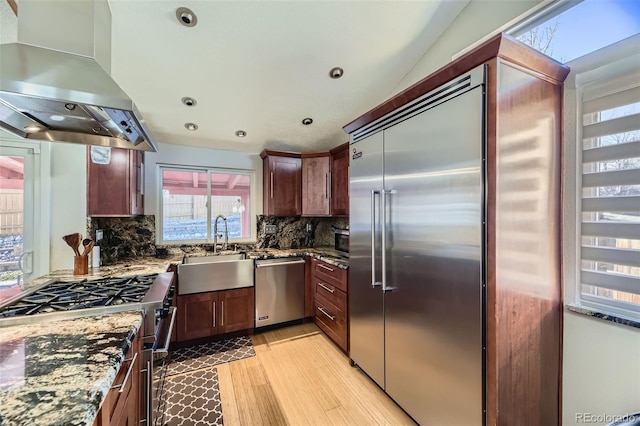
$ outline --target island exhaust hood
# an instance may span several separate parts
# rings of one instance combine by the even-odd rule
[[[20,2],[18,16],[18,43],[0,44],[0,128],[26,139],[67,142],[150,151],[157,151],[141,116],[134,103],[109,75],[111,60],[111,13],[106,0],[83,0],[41,1]]]

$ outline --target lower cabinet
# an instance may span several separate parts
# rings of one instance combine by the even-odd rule
[[[94,426],[130,426],[139,425],[140,421],[140,415],[141,393],[143,384],[141,382],[142,348],[142,333],[138,331],[138,335],[134,339],[130,348],[102,405],[98,413],[94,422]]]
[[[317,259],[310,259],[311,272],[307,275],[308,280],[306,288],[313,296],[313,312],[312,317],[317,326],[345,352],[348,352],[348,323],[347,284],[348,276],[347,271]]]
[[[177,341],[179,342],[208,337],[246,329],[254,328],[254,287],[237,289],[178,296]]]

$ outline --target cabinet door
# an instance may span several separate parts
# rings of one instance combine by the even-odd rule
[[[331,152],[331,215],[336,216],[345,216],[349,214],[349,144],[345,143]]]
[[[144,152],[140,151],[131,151],[130,153],[132,161],[131,168],[131,187],[130,191],[131,195],[131,215],[140,215],[144,214]]]
[[[143,194],[144,152],[118,148],[110,148],[108,163],[102,164],[93,161],[91,153],[92,147],[87,147],[87,212],[89,216],[113,217],[139,215],[143,213]]]
[[[254,294],[254,287],[248,287],[239,289],[229,290],[218,292],[219,296],[220,310],[219,333],[225,333],[254,328],[254,313],[255,309]]]
[[[266,200],[268,215],[298,216],[302,214],[301,201],[301,158],[273,156],[268,157],[268,171],[264,185],[267,185],[268,200]]]
[[[330,211],[330,196],[331,191],[330,172],[330,157],[328,153],[324,156],[302,157],[302,215],[323,216],[329,215]]]
[[[217,314],[218,305],[217,307],[218,298],[216,292],[178,296],[178,341],[184,341],[198,338],[207,337],[217,334],[218,325]]]

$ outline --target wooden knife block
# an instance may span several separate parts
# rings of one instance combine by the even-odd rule
[[[88,255],[83,255],[85,256],[74,256],[74,264],[73,275],[84,275],[88,274]]]

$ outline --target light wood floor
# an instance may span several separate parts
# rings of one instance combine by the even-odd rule
[[[216,366],[218,373],[224,421],[225,426],[248,425],[415,425],[413,421],[366,376],[359,369],[350,367],[348,358],[312,323],[308,323],[266,332],[252,336],[256,356]]]

